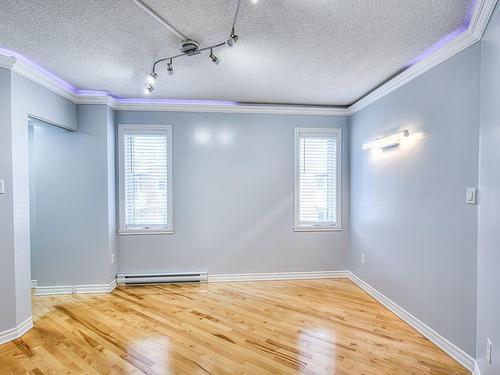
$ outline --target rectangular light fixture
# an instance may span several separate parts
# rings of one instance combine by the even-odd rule
[[[409,130],[403,130],[399,132],[385,137],[379,138],[373,141],[363,144],[362,148],[365,150],[378,149],[384,149],[396,146],[400,144],[402,139],[409,136]]]

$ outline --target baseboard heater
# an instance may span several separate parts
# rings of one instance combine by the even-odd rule
[[[194,282],[206,282],[208,279],[208,272],[193,272],[191,273],[165,273],[143,274],[121,274],[117,275],[117,284],[121,285],[142,284],[150,284],[171,283]]]

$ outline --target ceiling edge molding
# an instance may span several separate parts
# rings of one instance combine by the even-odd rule
[[[482,38],[489,21],[491,17],[497,2],[497,0],[478,0],[472,17],[469,26],[469,30],[478,40]]]
[[[348,116],[349,112],[347,108],[331,106],[282,105],[268,104],[247,104],[241,103],[227,104],[227,102],[203,104],[193,103],[171,100],[160,100],[139,98],[131,99],[115,98],[108,92],[93,90],[79,90],[72,88],[70,84],[39,67],[21,58],[14,57],[18,53],[12,53],[12,56],[0,52],[0,68],[6,68],[46,88],[60,96],[76,104],[84,104],[107,105],[116,110],[147,111],[207,112],[232,113],[275,114],[297,115]]]
[[[14,57],[2,55],[0,53],[0,68],[11,70],[13,66],[16,62],[16,60]]]
[[[350,116],[357,112],[375,102],[436,66],[447,60],[480,40],[486,28],[498,0],[477,0],[473,15],[469,24],[467,31],[462,34],[425,59],[412,66],[363,97],[349,107],[348,108]]]
[[[168,111],[191,112],[237,113],[246,114],[270,114],[293,115],[307,115],[330,116],[348,116],[349,112],[347,108],[338,107],[316,106],[290,105],[260,104],[246,104],[242,103],[228,104],[176,104],[157,102],[156,104],[154,101],[141,103],[131,101],[127,99],[123,100],[115,99],[115,109],[119,110],[140,111]]]
[[[53,77],[49,76],[48,74],[33,66],[20,59],[16,59],[16,63],[12,66],[11,70],[16,73],[48,89],[64,98],[69,100],[74,103],[76,103],[78,99],[77,95],[69,88],[69,84],[65,85]]]
[[[303,115],[327,115],[346,116],[351,115],[380,99],[480,40],[486,28],[498,0],[477,0],[473,15],[469,24],[468,30],[427,58],[409,68],[366,95],[349,107],[292,105],[227,103],[218,104],[215,100],[212,104],[185,103],[175,103],[175,101],[148,99],[141,98],[135,99],[128,99],[116,98],[107,92],[91,90],[77,90],[64,80],[52,74],[14,52],[9,53],[5,50],[0,51],[0,68],[8,69],[50,90],[76,104],[102,104],[107,105],[117,110],[148,111],[210,112]]]
[[[434,54],[412,66],[384,84],[368,94],[349,107],[350,114],[353,114],[375,102],[411,81],[470,46],[478,41],[473,35],[466,31]]]

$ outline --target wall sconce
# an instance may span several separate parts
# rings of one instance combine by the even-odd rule
[[[378,149],[384,149],[394,147],[399,145],[403,139],[409,136],[409,130],[404,130],[394,134],[385,137],[379,138],[371,142],[366,143],[361,147],[365,150]]]

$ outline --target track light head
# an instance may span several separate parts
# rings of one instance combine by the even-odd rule
[[[231,34],[229,38],[226,43],[227,43],[228,46],[231,47],[238,41],[239,37],[235,34],[234,29],[232,29]]]
[[[144,89],[144,93],[145,95],[149,95],[154,91],[154,87],[150,84],[149,86]]]
[[[147,78],[147,82],[151,85],[155,84],[157,77],[158,79],[158,74],[154,71],[149,74]]]
[[[167,64],[167,70],[169,74],[173,74],[173,62],[171,58]]]
[[[219,59],[214,55],[212,49],[210,49],[210,53],[209,57],[212,61],[213,63],[217,65],[219,63]]]

